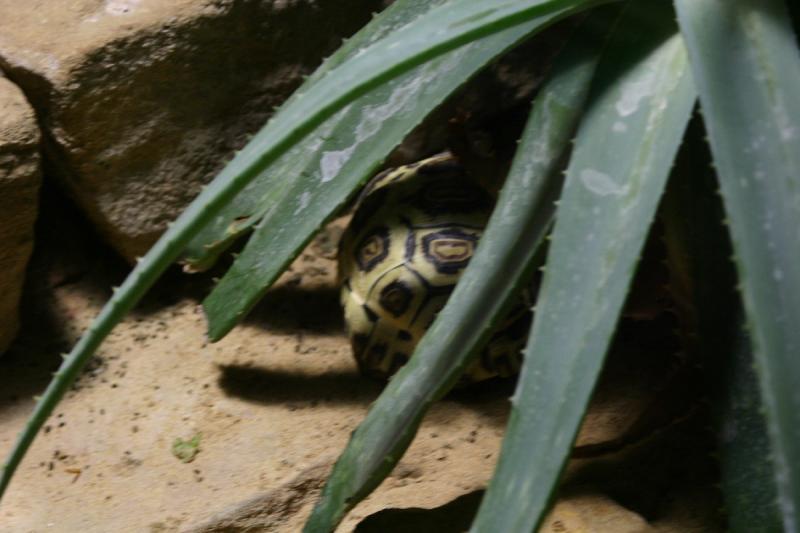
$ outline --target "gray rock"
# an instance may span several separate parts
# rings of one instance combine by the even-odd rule
[[[33,247],[33,232],[38,206],[38,192],[40,183],[39,132],[33,111],[20,90],[0,73],[0,353],[6,349],[16,333],[19,321],[18,308],[27,263]]]

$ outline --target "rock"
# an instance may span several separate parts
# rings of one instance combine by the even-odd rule
[[[0,73],[0,354],[8,347],[18,328],[18,307],[27,263],[33,247],[33,230],[37,212],[40,180],[39,133],[34,113],[20,90]]]
[[[43,0],[36,2],[0,1],[0,20],[4,21],[0,41],[0,66],[25,92],[38,112],[43,128],[48,171],[70,193],[106,239],[128,260],[142,254],[223,164],[264,123],[272,111],[324,57],[339,46],[342,37],[355,33],[383,3],[379,0],[347,0],[330,3],[311,0],[238,1],[234,0]]]
[[[544,520],[538,531],[544,533],[648,533],[657,531],[639,515],[621,506],[603,494],[588,492],[559,498]],[[460,533],[468,530],[481,502],[483,491],[476,491],[464,495],[439,507],[431,508],[390,508],[382,510],[367,517],[356,526],[353,533],[403,533],[409,531],[420,533]],[[234,533],[245,529],[209,529],[191,531],[191,533],[215,533],[219,532]]]
[[[287,522],[293,521],[297,522],[297,514],[305,506],[313,504],[317,499],[335,460],[335,456],[329,456],[304,469],[295,477],[284,484],[261,495],[255,496],[244,502],[231,506],[202,523],[182,529],[182,533],[243,533],[255,531],[271,531],[292,530]],[[298,530],[302,527],[302,523],[297,523],[293,525]]]
[[[641,516],[623,507],[604,495],[590,492],[585,494],[573,495],[559,499],[544,521],[540,529],[540,533],[646,533],[656,531]]]

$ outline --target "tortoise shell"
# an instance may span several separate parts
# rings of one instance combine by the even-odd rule
[[[339,272],[346,325],[355,356],[362,373],[386,379],[408,361],[416,345],[442,308],[472,256],[493,207],[493,196],[466,174],[451,154],[442,154],[416,163],[383,172],[373,179],[362,194],[350,223],[343,235],[339,250]],[[463,376],[462,382],[476,381],[495,376],[508,376],[518,372],[521,362],[521,352],[530,321],[529,309],[520,303],[510,314],[488,343],[481,356]]]

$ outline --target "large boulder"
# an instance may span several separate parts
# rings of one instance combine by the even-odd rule
[[[0,354],[7,348],[18,328],[18,307],[26,266],[33,247],[33,228],[37,213],[39,187],[40,183],[39,132],[33,111],[20,90],[0,73]]]
[[[26,93],[40,116],[49,174],[58,179],[111,244],[128,259],[141,255],[222,165],[266,119],[316,65],[385,4],[380,0],[247,0],[39,0],[31,2],[0,0],[0,66]]]

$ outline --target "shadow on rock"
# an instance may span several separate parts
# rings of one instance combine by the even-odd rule
[[[338,403],[353,403],[364,404],[372,401],[380,392],[382,387],[380,383],[364,378],[356,372],[336,372],[319,375],[311,375],[297,372],[275,371],[243,366],[220,366],[219,386],[229,395],[260,404],[280,404],[290,402],[296,402],[313,406],[321,402]]]
[[[446,504],[432,509],[416,508],[391,508],[382,510],[367,517],[356,526],[353,533],[404,533],[410,531],[417,533],[460,533],[468,530],[482,498],[484,491],[479,490],[461,496]]]
[[[257,326],[272,332],[294,332],[299,330],[319,333],[344,335],[343,313],[339,301],[339,288],[332,286],[309,288],[299,286],[281,285],[271,289],[245,318],[244,323]]]
[[[46,181],[41,190],[40,216],[36,226],[36,243],[28,267],[20,305],[20,330],[9,349],[0,355],[0,414],[24,401],[30,403],[33,396],[40,394],[62,362],[61,353],[69,351],[81,332],[75,324],[75,310],[63,304],[57,293],[60,289],[68,286],[90,301],[104,301],[111,293],[110,287],[119,276],[120,267],[125,267],[107,248],[97,243],[96,236],[71,202],[58,190]],[[89,365],[90,369],[98,361],[97,356]]]

